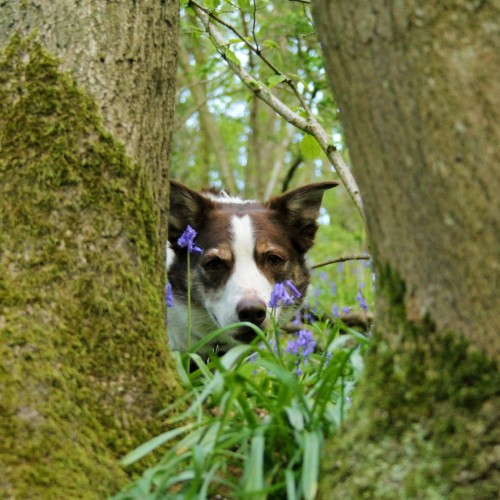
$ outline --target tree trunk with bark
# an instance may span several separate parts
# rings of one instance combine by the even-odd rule
[[[174,102],[178,15],[176,2],[107,2],[98,0],[69,6],[67,2],[9,2],[0,8],[0,431],[0,496],[8,498],[104,498],[125,484],[127,475],[117,462],[126,452],[162,431],[156,412],[181,394],[167,347],[164,322],[164,246],[168,205],[167,181]]]
[[[405,1],[392,5],[368,2],[314,0],[313,11],[328,71],[340,109],[355,176],[363,196],[377,277],[376,336],[350,422],[325,450],[322,498],[494,498],[500,489],[499,458],[500,338],[498,334],[500,303],[500,134],[500,43],[498,13],[490,2],[441,2]]]

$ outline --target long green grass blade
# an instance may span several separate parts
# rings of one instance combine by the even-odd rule
[[[250,453],[245,465],[243,491],[246,494],[252,494],[251,498],[257,500],[264,499],[265,496],[262,492],[264,485],[264,437],[261,431],[251,439]]]
[[[313,500],[317,492],[318,484],[319,459],[321,440],[321,436],[319,432],[305,432],[303,436],[303,441],[304,453],[302,469],[302,476],[301,480],[302,484],[302,488],[305,500]]]
[[[191,423],[184,426],[170,430],[148,441],[126,455],[121,461],[122,465],[126,466],[132,464],[163,444],[191,430],[195,425]]]

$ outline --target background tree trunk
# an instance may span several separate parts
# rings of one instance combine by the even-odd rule
[[[377,337],[348,432],[338,444],[328,447],[322,491],[325,498],[465,497],[493,498],[500,488],[498,447],[500,430],[498,425],[500,380],[495,362],[500,359],[499,315],[500,307],[500,155],[499,14],[489,2],[443,2],[405,1],[392,5],[368,2],[314,0],[313,8],[326,65],[340,108],[355,175],[363,196],[377,275]]]
[[[164,323],[164,248],[167,207],[167,179],[170,148],[176,62],[178,13],[176,2],[117,2],[91,1],[69,7],[67,2],[8,2],[0,8],[0,182],[0,495],[9,498],[103,498],[124,484],[126,477],[117,460],[137,445],[161,431],[155,412],[179,396],[179,385],[167,351]],[[61,59],[71,75],[64,74],[46,48]],[[37,28],[31,40],[23,38]]]

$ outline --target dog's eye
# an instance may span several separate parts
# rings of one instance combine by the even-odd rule
[[[268,263],[272,266],[277,266],[284,262],[284,259],[283,259],[279,256],[275,254],[270,253],[266,255],[266,259]]]
[[[217,271],[221,270],[225,268],[225,264],[223,260],[217,257],[214,257],[203,264],[203,266],[206,270],[213,271]]]

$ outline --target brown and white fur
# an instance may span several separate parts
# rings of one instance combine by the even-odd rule
[[[270,326],[270,296],[276,283],[291,280],[302,295],[306,294],[310,279],[310,273],[305,261],[305,254],[311,248],[318,227],[317,220],[324,191],[338,185],[334,181],[311,184],[275,197],[263,204],[231,197],[224,192],[216,193],[212,191],[196,192],[176,181],[171,181],[169,227],[169,241],[167,247],[167,275],[173,290],[174,306],[168,310],[168,336],[172,350],[187,350],[187,250],[178,246],[177,241],[187,226],[191,225],[198,233],[194,244],[204,250],[202,254],[191,254],[191,307],[192,345],[216,329],[242,321],[248,321],[262,328]],[[242,328],[223,334],[200,352],[224,352],[233,346],[254,339],[254,332],[249,328]],[[295,307],[277,307],[275,318],[282,324],[290,319],[303,299],[297,299]]]

